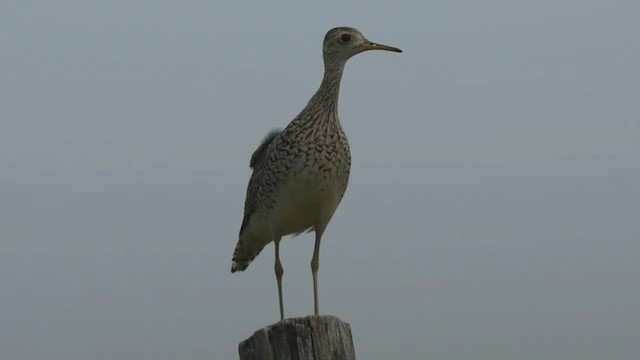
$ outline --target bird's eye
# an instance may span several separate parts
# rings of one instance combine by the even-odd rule
[[[351,39],[351,35],[345,33],[340,36],[340,40],[344,43],[348,43]]]

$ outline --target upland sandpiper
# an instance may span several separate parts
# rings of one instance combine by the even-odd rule
[[[279,246],[282,237],[290,234],[297,235],[307,231],[315,231],[315,245],[311,262],[314,296],[314,314],[319,315],[317,276],[319,265],[319,249],[322,236],[345,192],[349,178],[351,162],[349,145],[337,113],[340,82],[345,64],[350,57],[368,50],[385,50],[401,53],[400,49],[370,42],[356,28],[341,27],[328,30],[323,43],[324,74],[320,87],[297,117],[282,130],[271,130],[250,158],[250,166],[253,170],[247,189],[243,219],[232,262],[232,272],[243,271],[268,243],[273,241],[275,245],[275,271],[278,289],[280,316],[284,320],[282,288],[283,269],[279,256]]]

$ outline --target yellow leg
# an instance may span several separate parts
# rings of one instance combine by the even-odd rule
[[[281,263],[279,257],[279,247],[280,239],[276,239],[278,240],[274,240],[275,248],[275,263],[274,268],[276,276],[277,282],[279,301],[280,319],[283,320],[284,318],[283,297],[282,290],[282,278],[284,271]]]
[[[311,262],[311,266],[313,279],[314,301],[314,314],[319,315],[318,290],[317,279],[317,275],[319,267],[319,252],[320,244],[322,233],[316,232],[316,236],[313,256]]]

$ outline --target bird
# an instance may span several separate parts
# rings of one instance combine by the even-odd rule
[[[318,288],[319,250],[323,234],[345,193],[350,175],[351,159],[349,143],[338,116],[338,103],[340,84],[346,61],[355,55],[370,50],[381,50],[402,53],[398,48],[369,41],[359,30],[351,27],[336,27],[327,32],[323,41],[324,74],[320,86],[300,113],[283,129],[271,130],[253,153],[250,160],[251,175],[247,188],[243,217],[236,246],[233,254],[231,272],[244,271],[267,244],[273,242],[275,246],[275,261],[274,268],[277,284],[280,319],[284,320],[282,285],[283,269],[279,252],[282,237],[314,231],[315,241],[311,265],[313,281],[314,315],[319,315]]]

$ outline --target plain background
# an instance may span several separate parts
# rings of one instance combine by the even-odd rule
[[[0,1],[0,359],[235,359],[238,343],[258,329],[278,320],[272,246],[267,247],[245,273],[230,274],[230,262],[241,220],[250,155],[269,129],[286,125],[300,111],[319,84],[322,74],[321,43],[328,28],[347,25],[359,28],[370,40],[402,48],[404,54],[369,52],[349,60],[342,84],[339,114],[352,146],[353,166],[349,189],[323,239],[319,278],[321,313],[335,315],[351,324],[359,359],[638,359],[640,326],[640,70],[639,1],[324,1],[306,5],[300,2],[132,1]],[[304,316],[312,313],[312,234],[282,241],[286,316]]]

